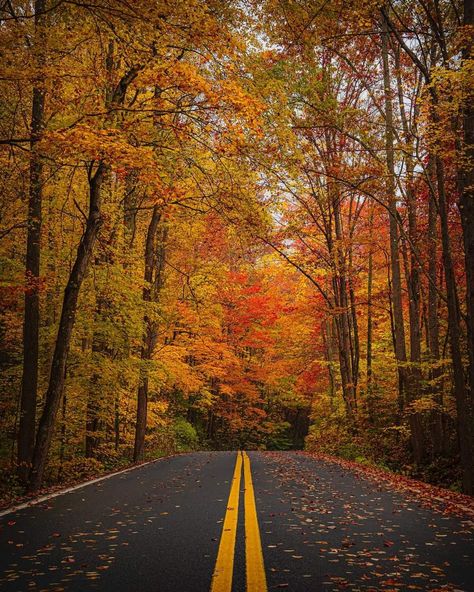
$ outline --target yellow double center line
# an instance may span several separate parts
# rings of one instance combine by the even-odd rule
[[[233,478],[226,511],[218,553],[211,586],[211,592],[231,592],[232,586],[234,558],[238,519],[239,498],[242,467],[244,472],[245,486],[244,499],[245,533],[246,577],[246,592],[267,592],[267,586],[263,557],[250,464],[250,460],[246,452],[238,452]]]

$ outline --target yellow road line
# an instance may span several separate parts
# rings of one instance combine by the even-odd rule
[[[267,592],[267,586],[258,520],[257,515],[255,497],[251,473],[250,460],[246,452],[243,452],[244,473],[245,483],[244,505],[245,517],[245,540],[247,592]]]
[[[235,468],[222,530],[218,553],[211,585],[211,592],[231,592],[233,575],[234,555],[237,527],[240,486],[242,467],[242,455],[238,451],[236,461]]]

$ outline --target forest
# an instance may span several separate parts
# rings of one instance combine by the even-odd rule
[[[379,467],[474,495],[474,5],[467,0],[0,0],[0,498],[7,500],[48,487],[75,482],[145,460],[188,450],[305,449]]]

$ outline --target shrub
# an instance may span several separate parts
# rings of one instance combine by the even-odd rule
[[[199,441],[197,432],[194,426],[192,425],[182,417],[177,417],[172,424],[176,445],[176,449],[179,451],[185,451],[194,450],[198,447]]]

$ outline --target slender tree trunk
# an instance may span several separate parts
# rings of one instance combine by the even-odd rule
[[[405,274],[409,299],[409,330],[410,352],[410,369],[407,373],[407,381],[408,385],[407,396],[412,403],[421,395],[421,383],[422,379],[421,366],[421,330],[420,315],[421,295],[419,267],[415,251],[418,243],[417,215],[416,198],[413,188],[414,184],[413,137],[411,133],[405,109],[398,51],[395,51],[395,62],[400,115],[402,124],[403,134],[406,146],[405,156],[406,176],[406,185],[405,189],[408,217],[408,230],[409,244],[405,243],[404,253],[406,257]],[[425,441],[422,420],[420,413],[413,409],[409,409],[409,421],[411,433],[412,446],[415,462],[421,465],[425,456]],[[406,252],[407,248],[409,252],[409,258]]]
[[[357,379],[355,367],[354,342],[351,325],[352,313],[349,300],[346,255],[343,247],[344,237],[340,206],[340,197],[335,184],[331,182],[328,187],[329,206],[333,214],[335,242],[330,235],[327,239],[328,248],[332,261],[332,278],[335,308],[335,322],[340,366],[341,384],[349,422],[355,429],[357,418]],[[332,139],[327,136],[327,144],[330,158],[335,161],[336,156],[332,147]]]
[[[428,305],[426,329],[430,364],[430,379],[432,384],[431,391],[435,401],[439,407],[431,415],[431,428],[433,447],[433,458],[440,454],[444,447],[444,432],[442,408],[443,404],[442,390],[438,383],[441,374],[439,366],[440,355],[439,334],[439,313],[438,309],[439,301],[437,288],[438,284],[438,240],[437,217],[438,211],[436,201],[436,195],[430,190],[428,217],[428,272],[430,280],[428,286]],[[436,185],[435,164],[434,158],[431,154],[428,166],[428,175],[432,181],[431,186]]]
[[[59,464],[57,480],[60,481],[62,476],[64,460],[65,453],[66,437],[66,422],[67,404],[67,400],[66,393],[64,393],[62,399],[61,422],[61,434],[60,443]]]
[[[333,329],[334,321],[331,317],[325,320],[325,326],[322,327],[322,335],[328,370],[329,384],[330,412],[334,411],[334,400],[336,393],[336,379],[334,369],[333,337]]]
[[[70,346],[71,338],[76,316],[77,302],[81,286],[88,268],[101,221],[101,186],[106,170],[106,166],[102,161],[98,164],[95,173],[89,175],[89,210],[85,232],[80,242],[74,264],[65,289],[61,314],[55,348],[52,361],[49,384],[45,399],[45,403],[39,425],[34,452],[29,485],[29,490],[35,490],[41,486],[59,404],[64,391],[66,364]]]
[[[466,103],[463,107],[462,119],[463,135],[463,155],[462,164],[459,171],[459,186],[460,190],[459,207],[463,232],[466,277],[468,358],[469,362],[468,373],[469,386],[467,390],[465,405],[466,419],[465,450],[462,454],[464,461],[464,492],[474,494],[474,101],[471,87],[466,94]],[[474,27],[474,4],[472,0],[464,0],[464,19],[463,23],[465,27]],[[474,43],[471,30],[463,50],[463,64],[472,58]],[[469,80],[466,84],[473,84]]]
[[[385,18],[382,18],[382,34],[381,32],[384,90],[386,126],[385,131],[385,142],[387,169],[386,187],[389,213],[390,235],[390,257],[392,288],[394,338],[395,354],[398,366],[399,382],[399,408],[403,410],[406,386],[406,361],[407,361],[403,312],[401,276],[399,253],[398,215],[396,202],[395,183],[394,140],[393,117],[392,97],[390,81],[390,70],[388,50],[389,45],[387,24]]]
[[[123,206],[123,218],[125,238],[125,244],[129,249],[133,248],[136,230],[137,198],[137,191],[138,183],[136,170],[132,169],[127,173],[125,184],[125,192]]]
[[[437,157],[436,162],[441,230],[443,261],[447,294],[448,316],[448,325],[454,381],[454,390],[456,402],[458,436],[463,476],[463,488],[466,493],[474,493],[474,450],[472,432],[472,418],[469,397],[466,387],[460,341],[461,343],[459,304],[451,251],[444,177],[444,168],[441,159]]]
[[[145,303],[157,302],[163,285],[164,275],[166,231],[166,226],[160,223],[162,212],[159,205],[155,204],[147,233],[145,251],[145,271],[144,275],[145,285],[143,291],[143,299]],[[149,381],[147,364],[152,359],[158,336],[158,324],[149,310],[144,316],[145,328],[141,352],[142,367],[140,373],[140,381],[137,396],[137,408],[135,438],[133,460],[138,461],[143,455],[147,421],[148,393]]]
[[[349,292],[350,314],[350,326],[352,338],[352,349],[353,353],[352,360],[352,368],[355,402],[357,407],[357,393],[359,378],[360,356],[360,345],[359,332],[355,294],[353,283],[354,272],[353,265],[352,246],[350,246],[349,257],[349,267],[348,280]]]
[[[88,395],[87,395],[86,418],[85,452],[86,458],[93,458],[96,454],[96,450],[100,442],[99,431],[101,427],[101,423],[100,419],[101,415],[101,394],[98,390],[98,385],[99,377],[95,372],[90,382]],[[97,350],[93,345],[92,355],[99,353],[103,350]]]
[[[39,85],[33,88],[32,103],[30,155],[28,219],[27,235],[25,304],[23,330],[23,370],[21,391],[17,457],[19,478],[23,483],[27,483],[34,447],[38,378],[40,305],[39,286],[40,270],[42,210],[42,178],[43,164],[37,147],[44,127],[44,114],[45,90],[40,81]],[[34,5],[35,13],[35,47],[39,45],[38,63],[44,63],[43,31],[44,23],[45,0],[36,0]]]
[[[120,403],[119,396],[117,393],[114,402],[114,446],[115,452],[118,452],[120,444]]]
[[[368,261],[367,292],[367,336],[366,359],[366,396],[368,420],[372,424],[374,419],[373,398],[373,380],[372,357],[373,322],[373,297],[372,295],[373,289],[373,208],[372,206],[369,217],[370,239]]]

